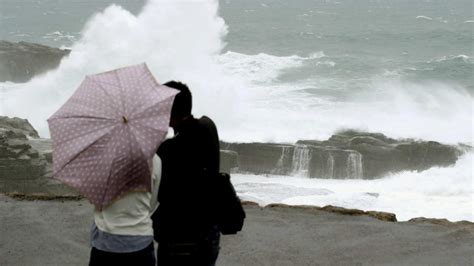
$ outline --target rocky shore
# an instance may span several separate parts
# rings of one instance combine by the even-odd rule
[[[349,130],[337,133],[329,139],[324,141],[310,140],[301,140],[294,144],[256,143],[229,143],[221,142],[221,171],[239,173],[289,175],[305,176],[309,178],[350,179],[370,179],[379,178],[389,173],[407,170],[423,171],[432,167],[440,167],[453,165],[462,154],[472,147],[447,145],[432,141],[406,140],[397,140],[386,137],[382,134],[353,131]],[[55,195],[67,195],[75,193],[51,178],[52,154],[52,143],[50,139],[39,138],[38,134],[27,120],[18,118],[0,117],[0,192],[45,193]]]
[[[247,215],[244,229],[239,235],[222,237],[219,265],[382,265],[469,265],[473,264],[474,244],[474,224],[468,221],[452,222],[445,219],[414,218],[406,222],[398,222],[395,213],[349,209],[333,206],[292,206],[280,204],[270,204],[262,208],[253,202],[243,202]],[[93,207],[73,191],[51,178],[52,150],[51,140],[39,138],[37,132],[25,119],[0,117],[0,216],[0,265],[86,265],[89,257],[89,230]],[[377,178],[390,171],[414,170],[422,171],[431,167],[451,165],[470,147],[446,145],[437,142],[391,139],[381,134],[347,131],[336,134],[326,141],[300,141],[294,144],[252,143],[221,143],[222,171],[263,174],[305,174],[309,177],[332,178]],[[23,255],[28,249],[28,256]]]

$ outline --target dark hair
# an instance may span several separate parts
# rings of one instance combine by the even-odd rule
[[[164,85],[170,87],[179,91],[179,92],[175,97],[171,112],[171,117],[178,118],[183,118],[191,114],[192,106],[192,96],[190,91],[187,85],[178,81],[169,81],[163,84]]]

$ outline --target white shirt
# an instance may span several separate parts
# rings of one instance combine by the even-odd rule
[[[157,197],[158,190],[161,178],[161,160],[156,154],[153,158],[152,183],[152,192],[131,192],[122,198],[119,199],[101,211],[95,210],[94,213],[94,218],[95,224],[100,231],[111,234],[117,235],[140,236],[153,236],[153,232],[151,216],[158,206]]]

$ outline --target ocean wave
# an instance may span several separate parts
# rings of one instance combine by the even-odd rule
[[[455,55],[445,56],[428,61],[428,63],[437,62],[456,61],[462,61],[466,63],[474,63],[473,57],[461,54],[459,55]]]
[[[474,96],[474,76],[472,75],[474,68],[474,58],[470,56],[462,54],[457,55],[450,55],[433,58],[431,60],[419,62],[413,65],[385,72],[387,77],[388,76],[404,78],[414,82],[435,81],[447,84],[457,84],[462,86]]]
[[[77,35],[78,37],[79,33],[74,34],[66,32],[58,31],[53,31],[55,32],[50,32],[44,35],[42,38],[52,40],[56,42],[65,43],[71,44],[77,41]]]
[[[442,17],[438,17],[434,18],[428,16],[420,15],[415,18],[418,20],[431,21],[435,21],[443,23],[448,23],[450,22]]]
[[[474,58],[467,55],[459,54],[461,55],[451,55],[434,58],[425,62],[421,62],[412,67],[403,70],[404,75],[411,80],[419,81],[426,80],[434,80],[447,83],[453,83],[460,84],[465,87],[470,93],[474,95],[474,76],[472,75],[474,68]]]
[[[433,18],[426,16],[420,15],[416,17],[416,19],[431,20],[433,20]]]
[[[251,82],[270,82],[274,80],[286,69],[296,68],[302,66],[306,61],[326,57],[323,51],[313,53],[306,57],[302,57],[297,55],[285,56],[278,56],[261,53],[254,55],[250,55],[229,51],[217,57],[217,60],[220,65],[224,67],[225,71],[231,75],[237,75],[241,78],[243,78]],[[334,66],[334,62],[327,61],[320,63],[325,65]]]
[[[316,65],[318,66],[322,65],[323,66],[335,67],[336,65],[337,64],[333,61],[320,61],[322,62],[317,62]]]

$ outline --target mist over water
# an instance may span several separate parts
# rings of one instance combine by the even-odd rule
[[[58,28],[36,29],[27,40],[70,47],[72,51],[59,67],[24,84],[0,83],[0,115],[27,117],[43,137],[49,136],[46,120],[64,103],[87,75],[145,61],[160,83],[173,79],[185,81],[193,91],[195,116],[208,115],[217,123],[221,140],[240,142],[295,142],[301,139],[327,139],[338,130],[348,128],[383,133],[392,138],[410,138],[439,141],[445,143],[473,143],[473,99],[474,91],[472,37],[472,14],[465,11],[469,1],[453,1],[448,13],[442,3],[403,1],[383,1],[358,3],[356,13],[352,1],[295,1],[290,9],[287,1],[255,1],[175,0],[151,0],[142,5],[143,1],[127,5],[132,12],[118,5],[107,5],[97,0],[96,14],[84,12],[84,22],[74,26],[56,22]],[[431,169],[421,173],[404,172],[381,180],[369,181],[344,180],[340,181],[301,178],[237,176],[239,193],[264,202],[281,202],[293,204],[335,205],[394,212],[403,219],[415,216],[443,217],[474,220],[472,215],[472,155],[468,155],[451,168]],[[5,18],[3,13],[2,22],[7,23],[15,18]],[[61,34],[69,34],[72,38],[59,38]],[[71,6],[69,11],[86,10]],[[364,192],[379,193],[377,198]],[[20,35],[11,40],[22,40]]]

